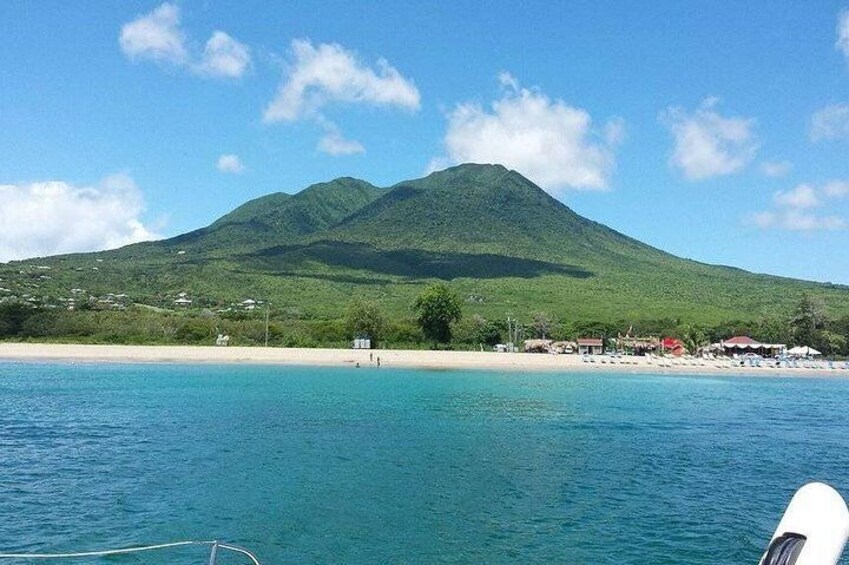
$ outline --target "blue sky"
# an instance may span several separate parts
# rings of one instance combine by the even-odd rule
[[[0,261],[49,253],[105,248],[153,236],[170,236],[202,226],[249,199],[275,191],[295,192],[310,184],[348,175],[386,186],[460,161],[500,162],[525,174],[578,212],[667,251],[701,261],[814,280],[849,283],[849,22],[848,2],[521,2],[361,3],[339,2],[78,2],[6,0],[1,3],[0,98]]]

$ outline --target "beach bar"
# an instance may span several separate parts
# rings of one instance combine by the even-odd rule
[[[659,339],[655,337],[635,337],[628,335],[623,336],[619,335],[616,341],[618,351],[640,356],[649,353],[654,353],[661,347],[661,343]]]
[[[747,336],[736,336],[727,340],[721,341],[718,345],[726,355],[731,356],[749,353],[753,353],[767,357],[774,357],[786,353],[786,344],[772,344],[759,342]]]

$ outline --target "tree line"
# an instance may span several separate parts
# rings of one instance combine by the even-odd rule
[[[355,298],[346,305],[343,316],[334,320],[297,318],[282,312],[271,312],[267,325],[264,312],[240,312],[216,313],[209,310],[163,311],[137,305],[121,311],[89,309],[73,311],[33,307],[23,302],[0,303],[0,339],[130,344],[212,344],[218,334],[230,335],[232,345],[263,345],[267,336],[269,345],[287,347],[348,347],[354,337],[370,337],[376,346],[395,348],[432,348],[477,349],[508,341],[508,318],[488,319],[477,314],[465,315],[462,302],[448,284],[439,283],[426,287],[410,306],[408,317],[387,316],[379,303]],[[811,346],[830,356],[849,356],[849,316],[834,319],[827,316],[824,305],[815,298],[805,297],[789,312],[754,320],[732,320],[711,325],[695,324],[677,318],[606,321],[558,319],[542,311],[515,315],[510,328],[521,339],[537,338],[570,341],[583,337],[614,338],[627,332],[639,336],[674,337],[680,339],[690,351],[735,335],[747,335],[764,342]]]

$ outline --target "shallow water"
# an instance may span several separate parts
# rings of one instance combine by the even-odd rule
[[[519,374],[395,370],[225,366],[0,364],[0,551],[60,551],[192,539],[223,539],[252,548],[266,565],[288,563],[410,563],[733,564],[756,563],[793,491],[808,480],[823,480],[849,495],[849,380],[629,376],[608,374]],[[206,553],[195,549],[89,561],[85,563],[205,564]],[[244,563],[222,555],[219,564]]]

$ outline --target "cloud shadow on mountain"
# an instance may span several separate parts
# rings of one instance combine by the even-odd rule
[[[242,260],[267,272],[293,274],[297,273],[311,277],[315,270],[309,265],[319,263],[330,267],[368,271],[384,275],[413,278],[433,278],[447,280],[458,278],[494,279],[499,278],[534,278],[547,275],[558,275],[583,279],[595,276],[592,272],[576,266],[493,254],[482,254],[435,252],[413,249],[383,250],[368,244],[331,241],[320,241],[301,245],[276,246],[241,256]]]

